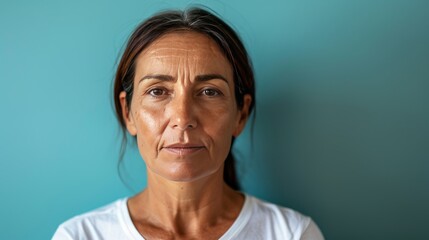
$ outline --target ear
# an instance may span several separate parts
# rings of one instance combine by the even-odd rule
[[[249,110],[252,100],[252,98],[250,94],[247,94],[242,97],[244,98],[243,105],[242,109],[239,109],[239,117],[237,125],[233,133],[233,136],[236,137],[242,132],[248,119],[249,115]]]
[[[130,111],[130,106],[127,105],[126,98],[126,93],[127,92],[123,91],[119,94],[120,105],[121,103],[122,114],[122,118],[123,118],[127,128],[128,132],[133,136],[135,136],[137,133],[137,129],[135,123],[134,118],[131,112]]]

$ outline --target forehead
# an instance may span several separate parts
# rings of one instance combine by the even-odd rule
[[[224,55],[216,42],[204,34],[186,31],[167,33],[156,40],[140,53],[137,59],[137,67],[136,72],[153,73],[166,70],[173,71],[183,68],[192,67],[193,70],[202,71],[208,73],[223,73],[232,76],[232,68],[229,62]]]

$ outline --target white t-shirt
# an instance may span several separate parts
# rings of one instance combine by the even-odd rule
[[[245,195],[245,201],[242,209],[238,217],[220,240],[239,239],[251,240],[254,239],[282,239],[301,240],[305,239],[310,240],[322,240],[324,239],[317,225],[308,217],[288,208],[284,208],[277,205],[265,202],[249,195]],[[103,207],[75,217],[65,222],[59,226],[53,237],[53,240],[89,239],[93,240],[98,239],[105,239],[120,240],[125,239],[144,240],[133,224],[128,210],[127,203],[128,198],[123,198]]]

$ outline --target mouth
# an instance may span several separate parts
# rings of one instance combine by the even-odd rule
[[[202,150],[205,149],[205,146],[192,144],[171,144],[173,145],[168,145],[162,148],[162,150],[164,150],[171,154],[178,155],[180,156],[193,154]]]

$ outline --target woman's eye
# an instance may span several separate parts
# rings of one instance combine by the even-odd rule
[[[220,92],[214,89],[205,89],[202,91],[202,95],[203,94],[207,96],[212,97],[217,96],[221,94]]]
[[[149,94],[155,97],[158,97],[166,94],[166,90],[159,88],[154,88],[156,89],[152,89],[148,91],[148,95]]]

